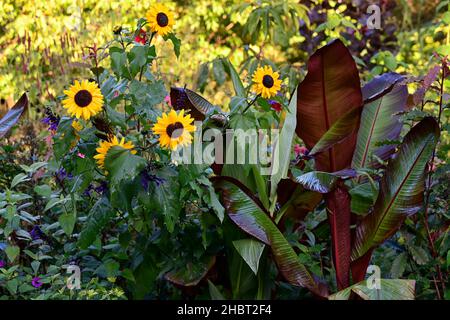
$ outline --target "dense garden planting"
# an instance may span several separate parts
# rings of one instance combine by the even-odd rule
[[[449,172],[450,1],[198,1],[141,1],[134,5],[104,1],[23,3],[18,0],[5,0],[0,11],[0,93],[2,100],[0,112],[0,299],[176,299],[215,300],[222,299],[439,300],[450,299]],[[32,17],[34,25],[23,22]]]

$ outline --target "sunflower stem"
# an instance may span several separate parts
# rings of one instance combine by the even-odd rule
[[[156,32],[152,32],[150,39],[148,45],[149,43],[149,47],[150,46],[155,34],[156,34]]]
[[[246,114],[245,113],[256,101],[260,96],[260,94],[259,94],[249,103],[248,104],[248,105],[244,110],[242,113],[242,114]]]

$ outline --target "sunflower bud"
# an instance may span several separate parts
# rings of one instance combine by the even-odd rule
[[[118,25],[120,26],[116,26],[113,28],[113,32],[115,35],[119,35],[120,34],[122,30],[122,26]]]

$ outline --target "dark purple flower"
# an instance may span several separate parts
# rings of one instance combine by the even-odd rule
[[[91,194],[92,190],[94,190],[94,188],[92,184],[88,184],[90,185],[84,190],[83,195],[89,197]]]
[[[73,176],[70,172],[69,175],[66,170],[62,167],[57,171],[56,175],[56,179],[57,177],[58,181],[63,182],[66,178],[69,179],[69,180],[73,178]]]
[[[46,116],[40,121],[49,126],[48,130],[51,131],[56,131],[58,127],[60,121],[60,117],[56,115],[54,115],[52,111],[48,108],[46,108],[45,113]]]
[[[157,177],[157,176],[153,174],[149,174],[147,171],[143,171],[141,175],[141,183],[143,188],[147,191],[148,191],[149,185],[150,182],[154,182],[157,186],[159,186],[165,182],[165,179]]]
[[[44,234],[40,228],[39,226],[35,225],[30,232],[30,234],[33,240],[36,240],[41,239]]]
[[[67,177],[67,173],[65,169],[62,167],[57,171],[56,175],[57,175],[59,179],[63,180]]]
[[[5,261],[4,260],[0,260],[0,268],[4,268],[6,265]]]
[[[41,281],[40,277],[34,277],[32,280],[32,286],[36,288],[38,288],[42,286],[44,284]]]

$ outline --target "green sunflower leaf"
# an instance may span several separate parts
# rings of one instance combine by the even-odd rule
[[[108,152],[105,159],[105,168],[108,172],[108,176],[112,184],[117,185],[123,181],[132,180],[137,176],[144,167],[146,163],[145,159],[139,156],[133,154],[128,150],[117,146],[113,146]]]

